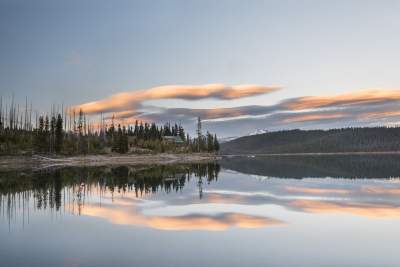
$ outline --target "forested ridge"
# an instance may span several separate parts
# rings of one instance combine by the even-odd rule
[[[347,128],[324,130],[298,130],[300,129],[282,131],[270,132],[263,134],[242,137],[222,144],[221,149],[221,154],[264,154],[287,153],[324,153],[347,152],[373,152],[400,151],[400,128],[376,127],[367,127],[363,128]]]

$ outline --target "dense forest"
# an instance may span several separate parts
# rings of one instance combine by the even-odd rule
[[[216,135],[208,132],[204,135],[201,130],[201,121],[198,117],[196,137],[192,138],[181,125],[168,123],[161,126],[151,123],[136,120],[135,125],[128,125],[120,123],[116,123],[114,117],[105,118],[101,115],[97,122],[90,122],[88,116],[81,110],[77,112],[62,108],[60,113],[53,107],[50,114],[40,115],[32,113],[32,107],[26,103],[25,108],[21,108],[13,102],[5,108],[0,100],[0,155],[23,154],[59,154],[68,155],[81,154],[122,153],[130,153],[169,152],[180,153],[203,152],[215,152],[219,150],[219,143]]]
[[[224,154],[264,154],[287,153],[322,153],[345,152],[371,152],[400,151],[400,128],[375,127],[373,128],[348,128],[324,130],[294,130],[271,132],[263,134],[243,137],[221,144],[221,152]]]

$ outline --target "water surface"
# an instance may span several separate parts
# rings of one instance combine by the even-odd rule
[[[218,163],[165,166],[73,168],[40,171],[4,172],[0,173],[0,266],[249,266],[397,266],[400,259],[397,248],[400,237],[400,169],[397,164],[400,158],[395,156],[363,157],[350,157],[252,158],[246,157],[226,158]]]

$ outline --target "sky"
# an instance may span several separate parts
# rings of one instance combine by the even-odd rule
[[[152,0],[142,1],[38,0],[34,1],[0,0],[0,95],[7,99],[13,96],[23,104],[26,96],[40,112],[49,111],[52,105],[66,105],[84,110],[95,117],[102,113],[109,117],[113,114],[125,124],[138,119],[163,123],[168,121],[181,123],[190,130],[194,129],[197,115],[203,119],[204,128],[224,137],[244,135],[260,129],[274,130],[300,128],[330,128],[355,126],[396,125],[399,120],[400,68],[400,1],[240,1]]]

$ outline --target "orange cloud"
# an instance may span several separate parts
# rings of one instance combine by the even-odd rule
[[[300,115],[296,115],[282,120],[282,123],[287,123],[304,122],[308,121],[325,120],[331,119],[342,118],[346,116],[346,115],[342,113],[338,113],[336,114],[314,114]]]
[[[230,119],[231,126],[236,123],[234,119],[249,119],[255,122],[248,122],[258,127],[262,120],[273,128],[281,128],[284,124],[299,123],[314,123],[320,124],[335,123],[335,128],[342,122],[346,122],[346,127],[351,120],[358,121],[358,119],[365,120],[359,123],[367,123],[368,119],[376,119],[400,116],[400,111],[396,111],[395,101],[400,101],[400,90],[367,90],[327,96],[310,96],[288,99],[274,105],[267,106],[253,105],[225,108],[202,109],[182,108],[169,108],[146,106],[146,100],[173,99],[198,100],[208,98],[214,98],[222,100],[230,100],[273,92],[281,88],[273,86],[248,85],[228,86],[221,84],[208,84],[206,85],[171,85],[156,87],[145,90],[134,91],[115,94],[107,98],[92,102],[82,104],[74,107],[75,110],[81,109],[86,113],[91,114],[106,113],[106,119],[110,119],[114,114],[116,123],[125,125],[134,123],[136,119],[151,122],[180,121],[184,124],[193,123],[193,118],[200,117],[208,123],[225,123],[223,119]],[[393,111],[381,111],[377,109],[387,109],[392,107]],[[325,108],[330,108],[330,114]]]
[[[400,111],[382,111],[380,112],[370,112],[362,114],[359,115],[359,118],[362,119],[377,119],[391,117],[395,117],[400,116]]]
[[[143,90],[119,93],[111,96],[105,99],[87,103],[73,107],[76,110],[82,109],[86,113],[91,114],[105,112],[103,113],[131,110],[129,111],[134,111],[138,109],[144,101],[162,99],[179,99],[194,100],[208,98],[213,98],[229,100],[252,96],[269,93],[273,92],[280,89],[280,87],[274,86],[248,85],[227,86],[222,84],[208,84],[206,85],[171,85],[156,87],[145,90]]]
[[[348,93],[328,96],[309,96],[297,98],[292,101],[285,102],[283,105],[292,110],[299,110],[332,106],[336,106],[353,105],[375,103],[379,102],[383,102],[393,100],[400,100],[400,90],[363,90],[361,91]]]

